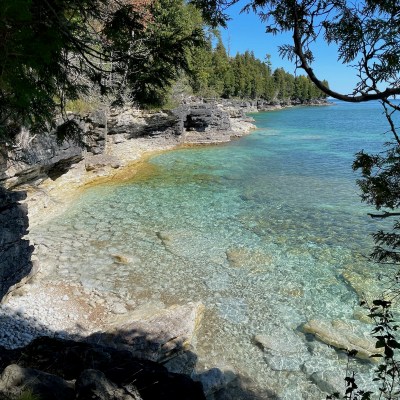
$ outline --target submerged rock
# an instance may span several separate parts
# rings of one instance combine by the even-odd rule
[[[342,275],[345,280],[354,290],[357,294],[360,300],[365,300],[369,303],[376,299],[381,298],[382,294],[382,288],[377,277],[378,273],[371,268],[367,268],[363,270],[357,269],[353,266],[349,266],[343,271]]]
[[[371,356],[378,353],[382,353],[382,349],[376,349],[375,344],[376,340],[369,336],[371,334],[365,331],[365,324],[364,324],[339,320],[332,321],[312,320],[303,325],[304,332],[313,334],[317,339],[338,349],[347,351],[352,350],[356,350],[357,352],[356,357],[361,359],[372,360]]]
[[[310,353],[305,343],[294,331],[280,329],[269,335],[264,334],[254,335],[254,341],[264,352],[266,362],[271,369],[278,371],[300,371],[305,362],[310,359]]]
[[[239,268],[247,268],[252,269],[253,272],[263,272],[268,271],[274,269],[273,256],[269,254],[263,252],[258,249],[255,249],[243,247],[236,247],[234,248],[230,248],[226,250],[226,257],[229,263],[232,267]]]

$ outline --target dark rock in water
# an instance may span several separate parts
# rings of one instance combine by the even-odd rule
[[[23,392],[30,391],[33,395],[37,395],[38,398],[42,400],[71,400],[75,399],[74,384],[63,379],[57,376],[34,369],[27,368],[23,368],[15,364],[12,364],[5,368],[0,378],[0,395],[7,396],[6,398],[18,398]]]
[[[191,351],[187,351],[180,354],[164,363],[163,364],[168,370],[169,372],[178,373],[182,373],[188,375],[192,374],[195,368],[197,361],[197,355]]]
[[[0,187],[0,300],[8,291],[11,287],[19,282],[30,273],[32,269],[31,256],[33,249],[28,240],[22,238],[27,234],[29,225],[26,206],[19,203],[27,196],[22,192],[12,192]]]
[[[78,380],[79,399],[90,398],[93,397],[82,397],[85,392],[83,383],[89,380],[88,376],[91,376],[97,385],[103,384],[108,387],[114,387],[113,385],[124,391],[128,390],[130,397],[115,397],[115,399],[134,398],[132,393],[136,393],[135,389],[130,386],[132,382],[143,400],[173,399],[178,400],[201,400],[205,399],[200,383],[194,381],[186,375],[171,373],[163,366],[151,361],[135,358],[130,352],[88,343],[62,340],[43,337],[35,340],[23,348],[12,350],[4,350],[0,358],[0,371],[10,363],[17,363],[21,367],[44,371],[58,376],[64,380]],[[88,372],[84,370],[94,370],[102,372]],[[100,379],[103,373],[106,380]],[[44,396],[41,400],[47,400]]]
[[[228,369],[222,370],[218,368],[213,368],[203,373],[195,376],[194,375],[194,379],[202,383],[204,393],[208,396],[218,391],[227,387],[227,385],[234,381],[238,377],[233,371]]]

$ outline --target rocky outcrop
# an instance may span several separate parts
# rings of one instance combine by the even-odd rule
[[[224,142],[229,141],[234,134],[232,131],[229,114],[219,106],[215,104],[210,104],[205,103],[201,104],[185,105],[173,111],[178,117],[178,131],[181,132],[182,140],[186,143],[191,143]]]
[[[34,135],[23,129],[16,139],[16,144],[8,147],[4,146],[0,148],[0,186],[4,186],[10,188],[29,183],[39,184],[42,180],[49,178],[54,179],[67,172],[71,165],[83,159],[83,148],[71,140],[67,140],[61,143],[57,142],[56,138],[54,134],[48,134]]]
[[[23,368],[16,364],[11,364],[5,368],[0,377],[0,393],[7,398],[14,399],[20,398],[25,393],[29,392],[36,395],[41,399],[56,400],[71,400],[75,399],[74,392],[74,384],[63,379],[55,375],[38,370],[29,368]]]
[[[99,400],[113,400],[117,399],[126,400],[143,400],[135,386],[131,385],[125,385],[124,387],[120,387],[106,378],[105,374],[100,371],[91,369],[87,369],[82,372],[76,381],[75,387],[76,389],[76,397],[73,399],[82,400],[86,399]]]
[[[24,348],[14,350],[0,349],[0,371],[3,371],[0,380],[0,398],[14,399],[23,392],[29,391],[43,400],[67,399],[128,400],[163,400],[167,399],[184,400],[205,400],[201,384],[194,381],[186,375],[171,373],[162,365],[146,360],[135,358],[130,352],[88,343],[61,340],[46,338],[41,338],[34,341]]]
[[[241,116],[247,113],[253,113],[258,112],[275,110],[295,106],[310,106],[325,105],[329,104],[326,99],[314,99],[303,101],[298,100],[300,99],[288,100],[270,100],[258,99],[254,100],[232,99],[218,100],[222,102],[225,110],[229,110],[231,115]]]
[[[146,111],[131,107],[100,109],[83,117],[70,114],[68,118],[75,121],[82,131],[82,147],[72,140],[66,140],[59,144],[54,133],[37,135],[24,130],[19,134],[14,146],[0,146],[0,185],[8,188],[15,187],[28,183],[35,185],[48,178],[55,179],[70,169],[72,165],[84,159],[89,159],[88,168],[92,170],[98,166],[108,162],[116,168],[123,164],[118,158],[106,159],[112,152],[113,146],[141,137],[173,137],[177,143],[193,143],[197,144],[227,142],[233,137],[242,135],[254,129],[253,120],[245,115],[247,113],[270,110],[295,105],[305,105],[297,101],[287,102],[273,102],[262,100],[238,100],[232,99],[204,100],[194,99],[172,110],[153,112]],[[314,100],[309,105],[327,104],[325,100]],[[102,154],[102,158],[93,157]]]
[[[32,269],[31,255],[33,248],[24,237],[28,231],[28,225],[27,206],[19,203],[27,196],[22,192],[10,192],[0,187],[0,299],[15,285],[19,283],[24,277],[28,276]]]

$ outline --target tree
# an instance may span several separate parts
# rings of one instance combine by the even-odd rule
[[[216,46],[212,53],[212,73],[210,77],[210,87],[214,90],[216,95],[219,96],[229,97],[231,90],[232,81],[233,77],[230,66],[229,59],[224,46],[220,37],[218,37],[218,41]]]
[[[205,97],[209,96],[210,78],[212,74],[212,47],[211,34],[209,34],[206,39],[206,42],[204,46],[198,47],[193,48],[189,55],[189,65],[191,73],[189,75],[189,81],[194,93],[200,96]]]
[[[133,99],[149,103],[159,101],[165,90],[182,70],[188,70],[187,52],[191,47],[203,44],[202,25],[191,24],[189,8],[182,0],[139,0],[3,0],[0,4],[0,141],[11,141],[23,124],[37,131],[46,131],[54,121],[56,114],[63,113],[67,99],[75,99],[95,84],[102,94],[112,91],[116,100],[127,87]]]

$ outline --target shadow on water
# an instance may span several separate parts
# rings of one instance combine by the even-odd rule
[[[66,332],[52,332],[33,318],[27,318],[16,312],[9,312],[0,316],[0,343],[9,343],[13,349],[0,346],[0,399],[13,399],[28,390],[38,395],[41,400],[106,399],[109,393],[114,393],[112,399],[175,400],[195,400],[199,399],[220,400],[259,400],[280,399],[272,392],[267,390],[260,394],[249,389],[250,380],[233,373],[215,368],[199,373],[194,371],[198,357],[193,351],[181,348],[164,359],[155,362],[161,344],[153,334],[150,338],[146,332],[137,330],[117,331],[114,335],[98,332],[87,337],[76,335],[71,338]],[[132,346],[122,344],[119,340],[128,334],[137,339]],[[184,370],[188,373],[171,372],[167,369]],[[31,341],[23,347],[16,347],[18,343]],[[35,332],[36,340],[28,333],[18,332]],[[97,393],[103,393],[103,397],[92,397]],[[182,368],[182,359],[186,364]],[[203,391],[208,392],[206,398]]]

